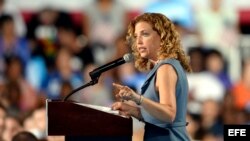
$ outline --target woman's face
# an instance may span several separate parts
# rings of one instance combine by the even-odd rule
[[[145,22],[138,22],[135,26],[135,31],[134,35],[135,35],[136,46],[139,53],[142,58],[146,58],[150,59],[154,61],[157,61],[157,52],[160,47],[160,41],[161,41],[160,37],[157,32],[153,30],[151,25],[149,23]]]

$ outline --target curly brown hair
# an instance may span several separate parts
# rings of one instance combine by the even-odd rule
[[[191,67],[189,63],[189,59],[184,52],[182,48],[179,35],[175,28],[174,24],[165,15],[158,13],[145,13],[143,14],[138,16],[128,24],[128,30],[126,38],[127,43],[130,44],[135,58],[135,67],[140,71],[147,71],[151,69],[154,65],[147,59],[140,56],[138,50],[137,51],[134,35],[135,29],[135,25],[140,22],[145,22],[149,23],[152,27],[153,30],[157,32],[160,36],[161,40],[160,47],[161,45],[160,49],[157,54],[158,59],[160,60],[168,58],[173,58],[179,60],[184,69],[188,72],[191,72]]]

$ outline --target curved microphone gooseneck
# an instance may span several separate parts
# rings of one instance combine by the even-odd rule
[[[94,85],[99,81],[97,80],[93,80],[89,82],[84,85],[79,87],[76,89],[75,89],[68,94],[64,99],[64,101],[67,101],[68,98],[75,93],[80,90],[84,88],[89,86]]]

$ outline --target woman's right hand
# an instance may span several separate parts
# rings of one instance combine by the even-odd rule
[[[120,115],[122,115],[128,117],[132,116],[138,119],[141,119],[141,115],[140,108],[136,106],[134,106],[125,102],[116,102],[114,103],[113,103],[111,107],[113,111],[114,110],[118,110]]]

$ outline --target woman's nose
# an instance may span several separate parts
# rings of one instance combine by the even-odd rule
[[[142,38],[139,36],[137,39],[137,44],[142,44],[143,42],[142,43]]]

